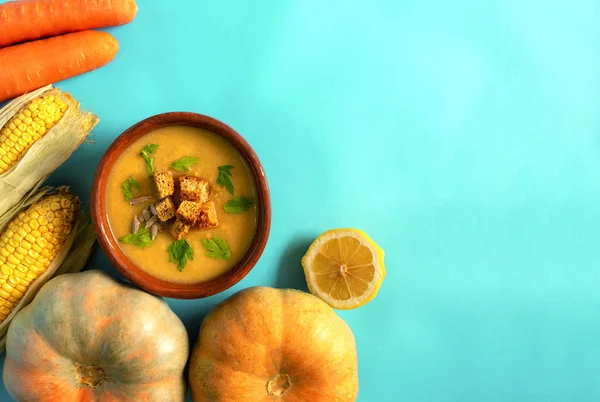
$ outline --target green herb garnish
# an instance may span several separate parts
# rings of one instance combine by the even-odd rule
[[[254,199],[243,196],[239,196],[234,198],[227,202],[224,206],[225,211],[229,213],[240,213],[244,212],[248,210],[256,204],[256,202]]]
[[[174,242],[168,247],[169,258],[169,262],[177,263],[177,269],[181,272],[189,260],[193,260],[194,252],[193,248],[189,244],[186,240],[182,239]]]
[[[126,236],[119,239],[120,242],[131,244],[138,247],[142,248],[146,248],[152,245],[152,240],[150,230],[145,228],[141,228],[134,234],[129,234]]]
[[[131,175],[121,186],[126,202],[130,202],[133,197],[133,190],[134,188],[139,190],[140,189],[139,184]]]
[[[211,239],[206,239],[201,241],[204,248],[208,250],[205,254],[209,257],[215,259],[224,259],[226,260],[230,258],[231,252],[227,244],[224,240],[219,238],[215,236]]]
[[[140,155],[144,158],[145,162],[145,166],[148,174],[149,176],[153,176],[154,174],[154,160],[150,155],[156,151],[159,146],[160,145],[154,144],[146,144],[148,145],[144,146],[142,150]]]
[[[231,175],[232,177],[231,169],[233,169],[233,166],[227,165],[218,167],[218,172],[219,170],[218,177],[216,183],[222,187],[225,187],[228,192],[232,195],[234,195],[234,188],[233,184],[230,179]]]
[[[186,156],[176,161],[170,165],[170,168],[175,170],[184,172],[186,171],[190,171],[191,169],[191,165],[198,163],[200,159],[196,157]]]

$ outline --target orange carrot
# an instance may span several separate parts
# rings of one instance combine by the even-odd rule
[[[118,43],[114,37],[106,32],[94,31],[84,31],[26,43],[0,49],[0,102],[52,83],[72,77],[98,68],[110,62],[115,56],[118,50]]]
[[[0,47],[6,46],[24,41],[31,40],[73,32],[97,28],[127,24],[133,20],[137,12],[137,6],[135,0],[23,0],[0,4]]]

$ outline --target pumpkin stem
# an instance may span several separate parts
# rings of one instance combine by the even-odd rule
[[[91,388],[95,388],[103,384],[106,380],[106,376],[103,369],[94,365],[84,366],[76,364],[77,373],[77,379],[78,385],[82,386],[86,386]]]
[[[281,396],[292,386],[291,379],[288,374],[279,374],[271,379],[267,382],[267,390],[269,395],[276,396]]]

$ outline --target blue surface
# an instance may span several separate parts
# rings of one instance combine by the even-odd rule
[[[376,300],[358,310],[339,313],[353,329],[358,343],[360,374],[360,401],[459,402],[600,401],[600,287],[598,270],[600,231],[600,2],[596,1],[437,1],[409,0],[347,1],[337,0],[208,1],[182,0],[168,6],[156,1],[140,1],[140,12],[132,24],[110,30],[122,45],[115,61],[103,69],[59,84],[102,118],[95,132],[96,143],[84,145],[51,179],[52,184],[69,184],[87,200],[95,167],[110,142],[133,123],[156,113],[179,110],[201,112],[225,121],[247,138],[262,159],[271,185],[274,216],[270,241],[259,264],[239,285],[221,295],[198,301],[168,301],[195,338],[201,319],[220,299],[251,285],[306,288],[299,261],[310,242],[325,229],[349,226],[365,229],[386,251],[388,275]],[[99,251],[89,266],[113,271]],[[0,400],[9,399],[1,389]]]

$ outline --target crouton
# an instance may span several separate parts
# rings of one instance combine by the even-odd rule
[[[180,196],[182,201],[192,201],[200,203],[204,203],[208,201],[209,194],[210,190],[210,185],[208,181],[202,178],[194,176],[185,175],[180,178]]]
[[[218,219],[215,205],[216,204],[212,201],[205,203],[202,205],[198,221],[198,225],[201,230],[205,230],[214,228],[218,226]]]
[[[171,233],[175,239],[180,240],[188,234],[190,227],[190,226],[178,219],[176,219],[173,223],[170,228]]]
[[[175,205],[171,197],[167,197],[155,204],[155,208],[157,212],[158,217],[161,222],[165,222],[172,218],[176,216],[176,210]]]
[[[188,225],[194,225],[196,222],[200,213],[202,204],[192,201],[182,201],[177,210],[176,213],[177,218],[183,222]]]
[[[173,195],[175,191],[175,188],[173,174],[169,171],[162,171],[160,172],[156,172],[154,176],[154,180],[159,199],[163,199]]]

